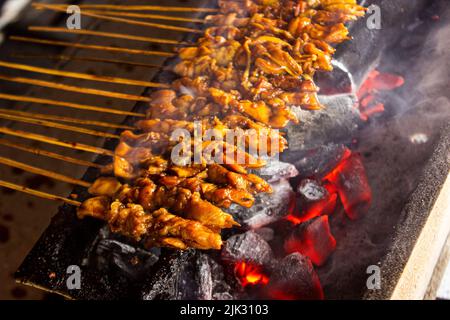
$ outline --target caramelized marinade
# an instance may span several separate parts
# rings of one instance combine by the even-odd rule
[[[194,45],[178,49],[179,62],[172,69],[179,77],[169,88],[152,93],[146,119],[137,122],[135,132],[124,131],[116,149],[110,177],[100,177],[89,190],[93,197],[83,203],[77,212],[80,218],[88,216],[106,221],[112,230],[148,245],[177,248],[220,249],[222,243],[220,229],[238,226],[231,215],[222,210],[234,203],[247,207],[252,207],[255,193],[271,193],[271,187],[267,182],[246,170],[263,167],[265,163],[258,151],[264,146],[267,155],[275,155],[288,148],[288,143],[278,129],[284,128],[289,122],[302,125],[291,110],[293,106],[314,110],[322,107],[317,98],[318,89],[312,80],[316,71],[332,71],[333,46],[349,39],[348,30],[344,24],[364,15],[365,9],[352,0],[219,0],[219,14],[206,17],[207,26],[202,37]],[[191,134],[196,130],[195,121],[201,124],[200,133],[213,132],[215,137],[225,137],[227,133],[238,130],[244,133],[243,141],[197,141],[191,138],[181,139],[188,148],[184,158],[193,159],[195,147],[213,148],[213,159],[201,155],[197,162],[177,163],[170,156],[179,141],[170,138],[175,129],[181,129]],[[235,161],[238,153],[243,155],[241,163]],[[244,135],[251,130],[253,135]]]

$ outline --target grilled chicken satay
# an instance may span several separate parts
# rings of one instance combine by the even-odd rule
[[[274,127],[283,127],[290,121],[296,121],[288,112],[289,106],[298,105],[315,109],[320,106],[315,92],[303,92],[299,91],[281,92],[281,96],[274,95],[278,88],[271,90],[271,97],[261,97],[258,102],[241,100],[229,91],[238,88],[240,93],[253,90],[256,84],[251,78],[255,78],[260,83],[261,77],[268,77],[266,82],[271,83],[271,77],[277,75],[291,76],[294,80],[303,76],[307,80],[311,79],[316,70],[328,71],[332,70],[331,57],[335,50],[329,44],[338,43],[348,39],[348,30],[342,22],[353,20],[364,14],[364,8],[351,1],[322,2],[318,1],[230,1],[221,3],[222,11],[238,10],[228,15],[214,16],[206,19],[213,24],[220,24],[220,28],[213,27],[206,31],[206,37],[199,40],[198,47],[182,48],[179,53],[182,60],[173,70],[182,76],[194,77],[207,77],[212,90],[216,90],[215,96],[221,97],[220,101],[233,101],[233,106],[254,119]],[[264,10],[269,6],[273,14]],[[242,11],[240,15],[237,7],[241,7]],[[242,14],[248,18],[238,18]],[[228,29],[235,30],[231,34]],[[314,19],[316,15],[321,17]]]
[[[202,198],[200,192],[204,191],[210,198],[214,196],[214,190],[204,186],[205,182],[199,181],[195,182],[191,181],[177,181],[176,177],[161,177],[157,184],[149,178],[141,178],[136,181],[136,185],[132,186],[127,184],[122,185],[112,178],[102,178],[96,180],[89,190],[91,194],[99,196],[108,196],[113,199],[117,199],[124,204],[133,203],[141,205],[147,211],[152,212],[160,208],[166,208],[173,212],[183,215],[187,219],[195,220],[212,229],[217,230],[239,225],[234,220],[232,216],[224,212],[217,206]],[[232,200],[227,198],[219,199],[224,203]],[[245,190],[242,190],[242,194],[248,196]],[[111,196],[112,190],[116,193]],[[234,191],[238,193],[239,189]],[[227,193],[224,197],[229,196]]]
[[[150,213],[146,212],[142,206],[130,203],[126,205],[118,201],[111,202],[111,198],[107,196],[99,196],[86,200],[78,210],[78,217],[81,219],[87,217],[91,217],[106,221],[113,232],[118,233],[131,238],[137,241],[143,240],[147,246],[157,246],[170,247],[178,249],[186,249],[190,247],[200,249],[220,249],[222,244],[220,233],[215,232],[198,222],[182,218],[169,213],[166,209],[160,209]]]
[[[253,195],[260,192],[271,192],[270,186],[256,175],[248,174],[246,168],[260,168],[265,162],[244,151],[244,163],[235,163],[240,146],[236,143],[186,140],[188,159],[195,154],[196,147],[212,149],[212,152],[200,156],[200,163],[184,165],[168,161],[177,141],[171,141],[170,137],[175,129],[184,129],[191,133],[195,130],[192,121],[199,120],[221,138],[232,129],[252,130],[273,133],[273,128],[283,128],[290,122],[298,123],[292,107],[316,109],[321,107],[317,97],[318,89],[312,80],[316,71],[332,71],[331,59],[335,51],[333,45],[349,39],[345,23],[364,15],[365,9],[352,0],[219,0],[220,14],[206,18],[209,26],[195,46],[182,48],[179,52],[180,61],[172,70],[181,77],[171,84],[171,89],[157,91],[152,94],[146,120],[140,121],[137,126],[143,133],[124,132],[115,153],[113,174],[128,180],[130,184],[123,185],[115,178],[100,178],[91,186],[90,192],[98,196],[83,203],[78,212],[80,217],[91,216],[107,221],[112,230],[138,240],[144,238],[147,244],[185,249],[191,247],[202,249],[221,248],[220,230],[237,225],[231,216],[220,209],[234,202],[249,208],[253,203]],[[288,145],[279,133],[275,139],[268,142],[270,152],[275,154],[283,151]],[[264,143],[263,139],[246,138],[243,145],[260,150]]]
[[[278,137],[266,137],[263,142],[262,136],[249,143],[251,136],[239,135],[243,138],[242,149],[233,135],[233,145],[222,140],[220,131],[212,138],[206,140],[202,138],[188,137],[182,141],[177,140],[162,134],[153,132],[159,137],[165,136],[156,142],[149,138],[150,133],[147,133],[135,135],[129,131],[124,131],[121,136],[121,140],[115,150],[114,162],[113,163],[114,174],[118,177],[129,179],[134,179],[147,172],[148,167],[155,158],[155,154],[162,154],[159,150],[161,145],[165,145],[165,152],[166,157],[177,163],[209,164],[214,163],[222,163],[236,168],[236,170],[242,171],[246,168],[260,168],[266,164],[262,157],[272,152],[271,147],[278,149]],[[252,150],[256,153],[261,152],[260,145],[267,146],[269,150],[265,150],[260,157],[257,153],[255,157],[246,151],[246,144],[252,147],[249,151]],[[285,140],[281,140],[282,145]]]
[[[287,147],[287,141],[279,132],[274,130],[243,116],[233,115],[220,120],[216,117],[212,119],[205,119],[198,123],[202,127],[196,127],[194,122],[185,120],[165,119],[151,119],[141,120],[136,123],[136,127],[146,132],[151,132],[162,133],[168,137],[175,129],[184,129],[193,135],[195,130],[202,131],[198,133],[202,135],[213,133],[215,137],[221,138],[226,141],[234,138],[239,133],[239,137],[244,139],[244,148],[259,151],[262,147],[267,148],[266,152],[270,156],[284,151]],[[241,130],[237,134],[237,130]]]

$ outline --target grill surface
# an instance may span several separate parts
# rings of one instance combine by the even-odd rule
[[[364,155],[369,178],[375,197],[372,209],[364,220],[346,224],[336,224],[333,231],[337,240],[338,247],[332,258],[319,272],[327,298],[389,298],[408,258],[419,232],[424,224],[449,170],[448,163],[448,129],[440,129],[448,119],[445,102],[441,109],[433,109],[427,104],[422,107],[403,111],[399,114],[393,111],[403,107],[413,85],[407,85],[395,96],[386,96],[386,113],[368,124],[357,136],[357,143],[354,147]],[[58,213],[19,269],[16,276],[21,282],[75,298],[97,299],[138,298],[142,283],[116,271],[105,274],[93,267],[83,269],[83,285],[81,290],[68,291],[65,283],[67,265],[84,265],[102,224],[92,221],[80,221],[76,219],[73,207],[63,205]],[[401,73],[409,81],[414,81],[421,68],[411,70],[410,66],[418,62],[424,62],[421,54],[413,55],[401,64],[397,62],[409,48],[398,49],[390,45],[400,39],[382,39],[383,45],[373,41],[369,47],[364,35],[356,34],[354,42],[347,47],[340,48],[342,61],[357,61],[355,65],[349,65],[350,70],[357,69],[359,73],[366,73],[379,57],[378,53],[385,49],[391,54],[383,54],[381,66],[387,71]],[[402,21],[395,33],[404,41],[423,45],[423,40],[437,28],[446,27],[441,25],[436,26],[424,16],[420,34],[411,26],[424,6],[429,9],[427,1],[416,1],[413,6],[403,8],[409,13],[402,16]],[[98,64],[73,62],[60,64],[61,68],[83,72],[92,71],[152,81],[153,72],[146,69],[122,69],[112,65],[105,65],[100,68]],[[427,118],[428,142],[421,145],[413,145],[408,141],[409,135],[402,130],[406,127],[417,127],[429,112],[444,116],[440,118]],[[368,265],[377,264],[381,261],[384,287],[381,291],[366,292],[365,283],[367,276],[365,270]],[[394,7],[382,1],[373,1],[389,9],[390,18],[395,17],[404,5],[404,1]],[[116,31],[113,24],[88,22],[96,30]],[[50,217],[54,211],[51,204],[39,204],[33,215],[47,210],[46,216]],[[58,171],[67,172],[74,176],[83,174],[81,168],[76,172],[71,168],[60,167]],[[92,97],[88,103],[106,106],[111,102]],[[88,170],[84,177],[88,181],[94,180],[97,175],[96,170]],[[355,52],[359,54],[365,50],[373,52],[363,60],[355,59]],[[56,93],[50,90],[34,89],[29,94],[44,93],[50,97]],[[142,103],[135,105],[129,102],[129,108],[140,112],[147,107]],[[88,194],[81,189],[75,189],[81,200]],[[122,32],[140,34],[144,31],[131,28]],[[81,98],[72,94],[64,94],[64,100]],[[69,186],[63,186],[59,194],[70,193]],[[8,199],[23,199],[22,195],[7,195]],[[158,74],[156,80],[166,80],[167,74]],[[130,42],[135,47],[141,45],[148,50],[149,45]],[[104,141],[93,139],[91,144],[101,145]],[[110,40],[97,40],[109,45],[115,44]],[[144,89],[136,88],[134,94],[141,94]],[[84,51],[76,50],[72,54],[83,55]],[[106,146],[113,147],[113,141],[106,141]],[[352,30],[364,28],[363,22]],[[155,268],[149,268],[147,275],[151,275]],[[15,106],[27,110],[29,105]],[[24,223],[30,224],[32,219],[24,219]],[[346,264],[350,252],[353,258]],[[432,10],[443,10],[438,5]],[[132,119],[126,119],[126,123],[132,124]],[[372,34],[375,40],[380,34]],[[347,279],[349,274],[353,275],[352,280]],[[182,1],[188,5],[194,5],[193,1],[189,3]],[[155,36],[150,29],[147,34]],[[437,98],[444,93],[438,91]],[[60,131],[53,133],[61,137]],[[124,46],[123,41],[115,43]],[[68,80],[68,84],[78,82]],[[123,101],[113,101],[122,105]],[[51,169],[56,168],[47,162]],[[121,121],[116,118],[107,120]],[[15,88],[18,92],[24,89]],[[100,163],[105,159],[97,159]]]

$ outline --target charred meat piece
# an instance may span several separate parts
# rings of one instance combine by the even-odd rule
[[[144,239],[147,244],[177,248],[219,249],[221,245],[220,229],[238,225],[231,215],[220,209],[229,207],[243,224],[256,228],[274,221],[285,213],[284,205],[293,192],[286,178],[298,173],[283,165],[279,166],[276,176],[271,178],[270,170],[262,171],[261,176],[270,178],[274,185],[277,208],[267,205],[266,193],[272,192],[272,187],[256,173],[266,165],[266,160],[288,148],[286,136],[275,129],[287,128],[287,139],[294,140],[295,136],[308,136],[310,125],[307,115],[314,114],[321,116],[328,113],[318,100],[318,89],[312,80],[317,71],[331,71],[335,45],[349,39],[348,30],[344,24],[364,15],[365,9],[352,0],[219,0],[219,14],[206,18],[207,28],[195,45],[178,49],[179,60],[172,71],[180,77],[169,85],[168,89],[158,90],[152,93],[145,120],[137,121],[135,133],[128,130],[123,132],[115,152],[114,160],[106,172],[126,181],[126,185],[111,177],[103,177],[94,182],[89,191],[96,196],[85,201],[78,210],[79,217],[89,216],[106,221],[112,230],[137,240]],[[291,144],[295,152],[303,151],[312,142],[298,139]],[[201,124],[200,136],[214,136],[214,139],[191,139],[197,131],[195,120]],[[182,129],[188,136],[174,135],[175,129]],[[181,145],[178,160],[172,157]],[[228,133],[242,133],[228,140]],[[248,214],[242,213],[242,207],[247,208]]]

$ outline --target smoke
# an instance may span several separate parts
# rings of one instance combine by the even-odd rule
[[[7,25],[12,22],[16,20],[18,16],[21,12],[28,4],[31,0],[8,0],[6,2],[1,10],[0,17],[0,31]],[[0,33],[0,43],[4,42],[3,41],[3,33]],[[0,5],[1,3],[3,1],[0,1]]]
[[[429,140],[428,138],[448,121],[450,120],[450,93],[449,89],[450,81],[450,23],[431,31],[425,41],[421,51],[415,61],[412,74],[403,95],[405,102],[400,110],[401,124],[400,131],[404,136],[406,135],[412,143],[417,144],[425,143]]]
[[[432,33],[431,37],[425,42],[423,51],[420,59],[424,65],[422,76],[419,80],[418,85],[419,92],[425,97],[428,97],[434,99],[446,96],[449,98],[450,71],[450,23],[445,26]]]

